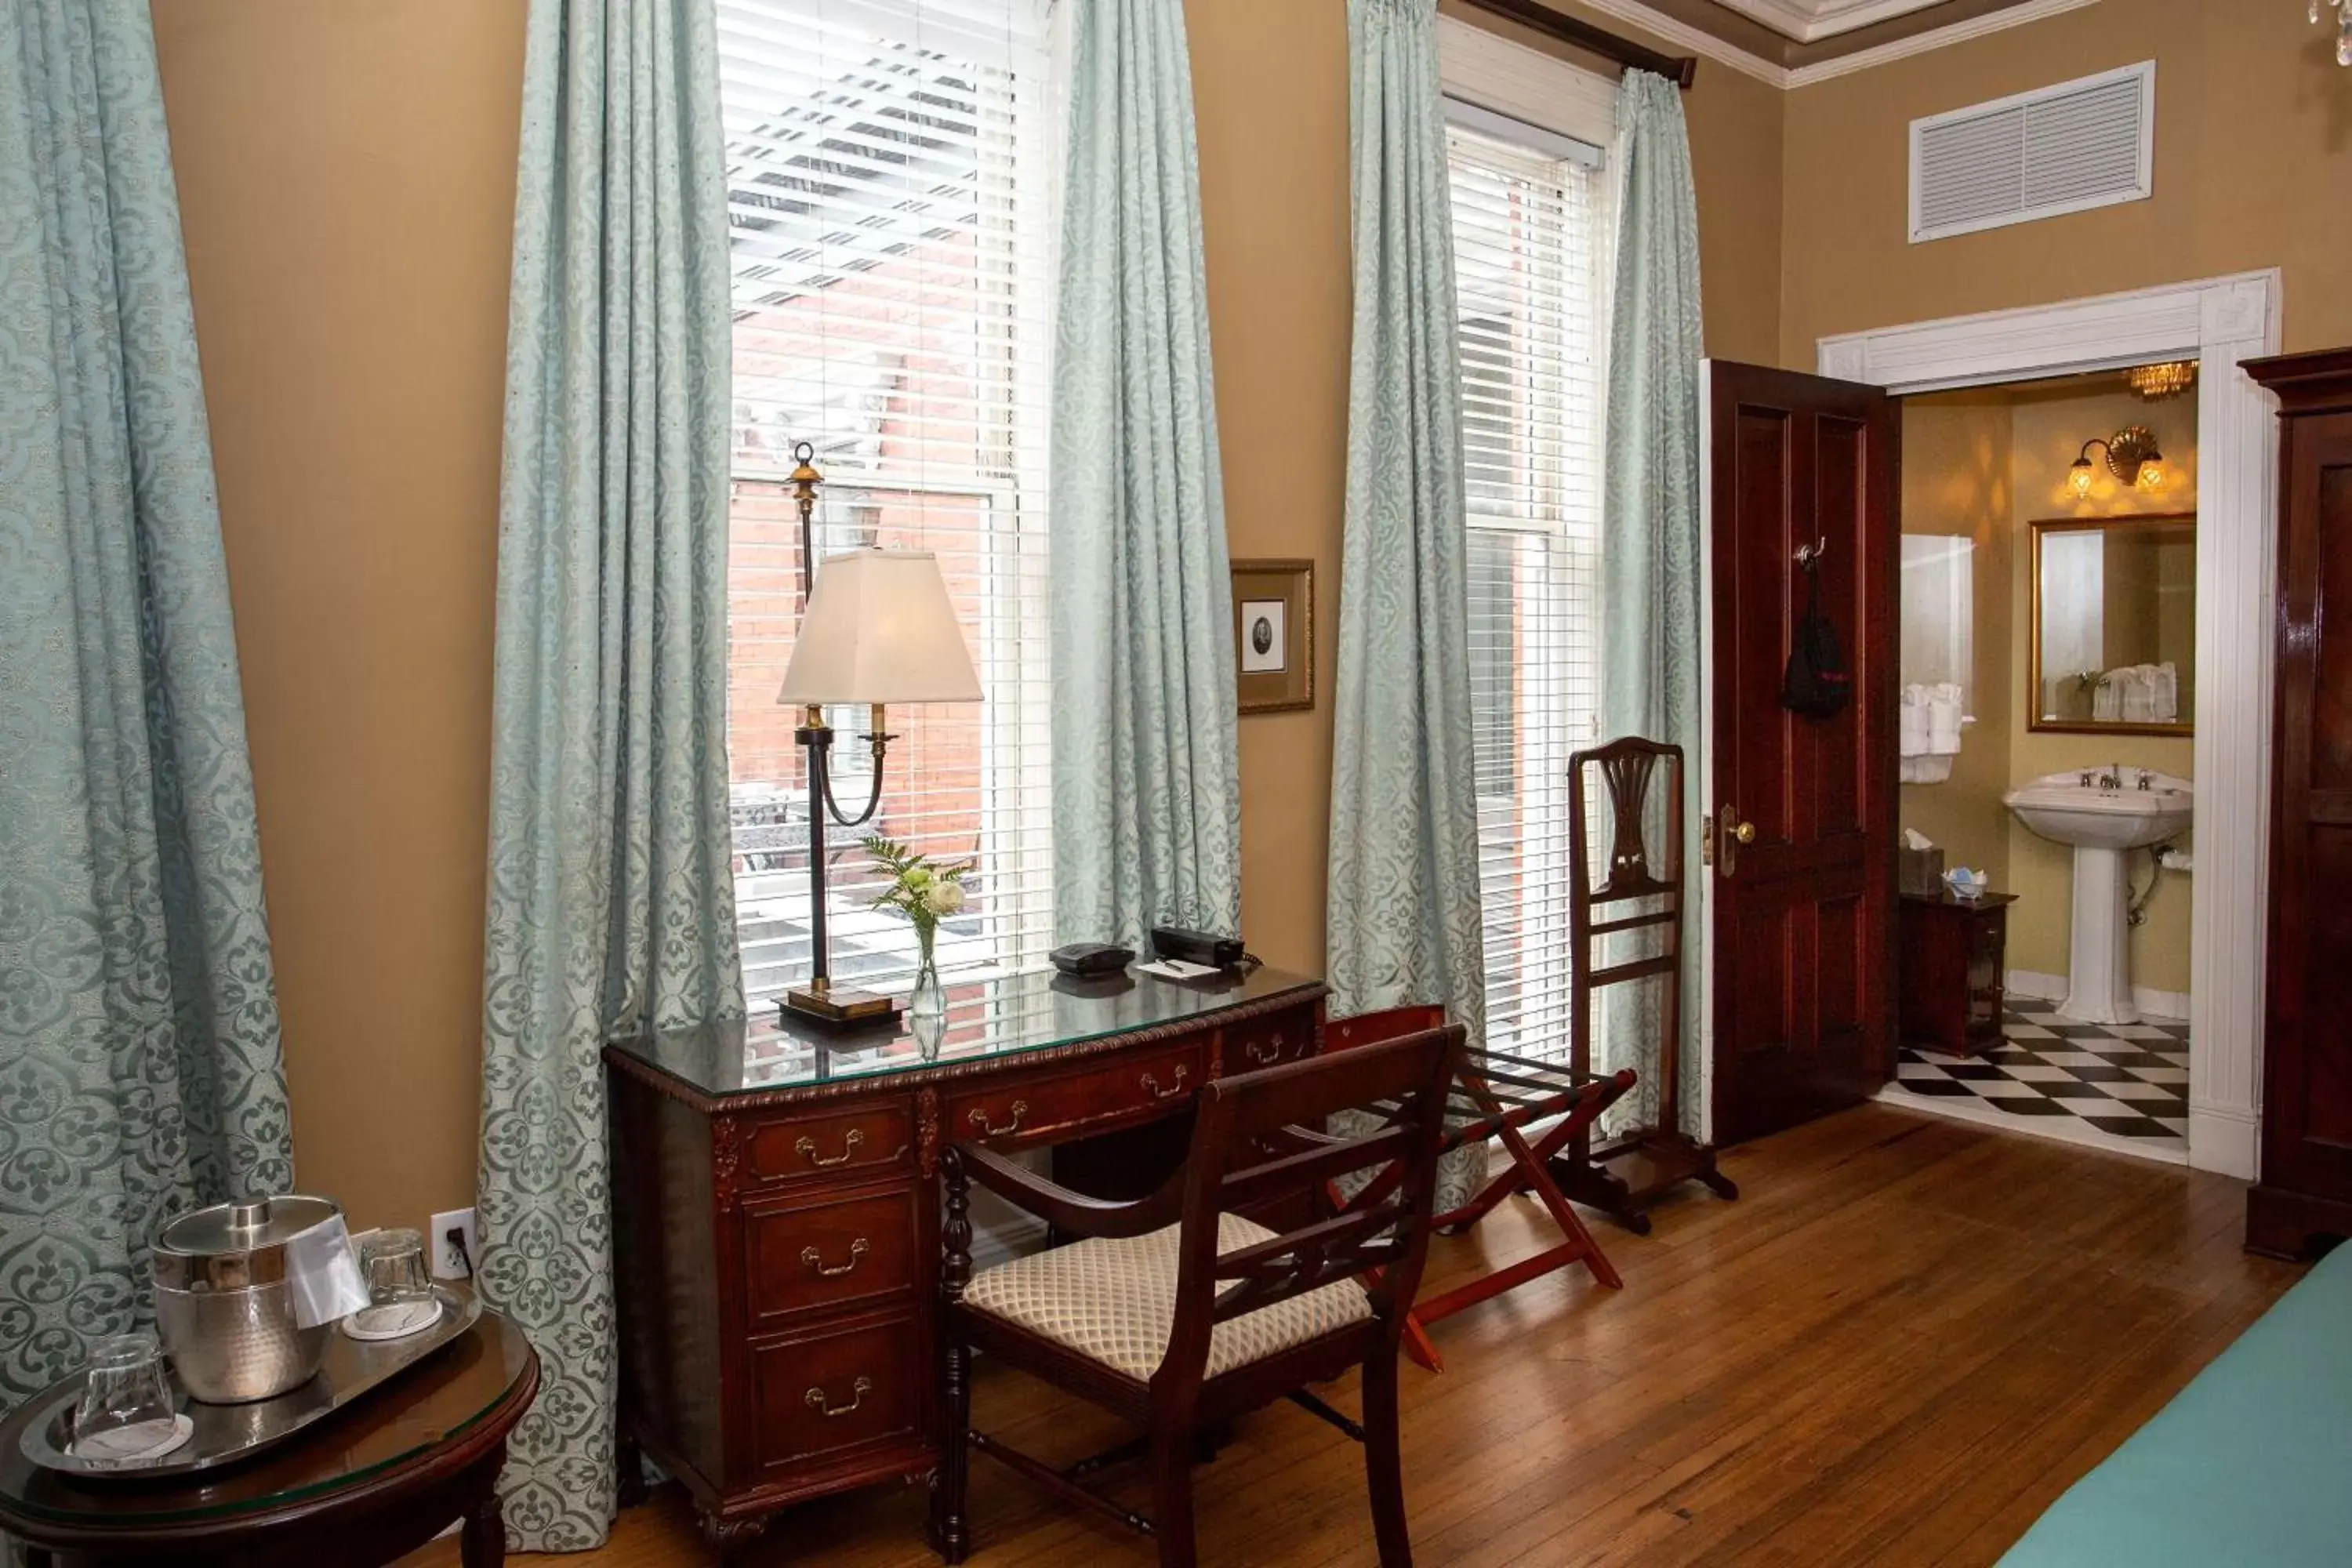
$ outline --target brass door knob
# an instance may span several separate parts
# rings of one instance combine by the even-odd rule
[[[1756,837],[1756,825],[1743,819],[1736,805],[1726,803],[1721,808],[1717,820],[1719,837],[1717,848],[1717,864],[1722,875],[1727,878],[1736,874],[1738,847],[1753,844]]]

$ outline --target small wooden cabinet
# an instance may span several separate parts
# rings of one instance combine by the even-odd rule
[[[1931,895],[1904,894],[1899,900],[1899,1022],[1904,1045],[1956,1055],[1979,1054],[1992,1048],[2000,1041],[2004,993],[2006,910],[2016,896],[1993,892],[1968,900],[1944,891]]]

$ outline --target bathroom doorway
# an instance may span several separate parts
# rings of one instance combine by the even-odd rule
[[[1894,1076],[1881,1098],[1945,1115],[2171,1163],[2189,1161],[2199,479],[2198,363],[2191,357],[1904,397],[1898,761],[1898,1027]]]

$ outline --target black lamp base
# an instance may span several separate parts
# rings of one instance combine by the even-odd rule
[[[834,1029],[863,1029],[898,1026],[903,1016],[902,1010],[889,995],[843,988],[830,988],[822,992],[792,987],[778,1003],[781,1020],[786,1023],[805,1022]]]

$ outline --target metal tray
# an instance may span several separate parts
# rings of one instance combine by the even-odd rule
[[[404,1340],[357,1342],[338,1326],[331,1335],[320,1370],[300,1387],[270,1400],[221,1405],[193,1400],[174,1384],[178,1411],[193,1419],[194,1430],[188,1443],[150,1462],[81,1459],[68,1452],[80,1384],[75,1382],[24,1429],[21,1446],[26,1457],[39,1466],[77,1476],[143,1480],[196,1475],[238,1462],[300,1432],[468,1331],[482,1313],[478,1297],[437,1285],[433,1289],[445,1309],[438,1323]]]

